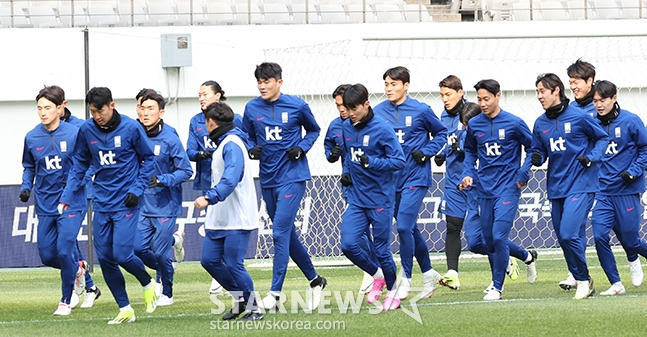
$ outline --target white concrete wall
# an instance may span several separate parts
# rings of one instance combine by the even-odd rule
[[[446,75],[455,74],[462,78],[469,98],[475,98],[471,88],[480,78],[494,78],[500,81],[504,92],[503,108],[523,116],[530,126],[541,110],[534,96],[534,80],[539,73],[556,72],[567,83],[565,68],[577,58],[582,57],[598,66],[598,79],[610,79],[623,88],[620,105],[641,114],[646,113],[644,92],[647,85],[647,26],[644,21],[623,20],[615,21],[440,23],[330,25],[292,25],[116,28],[91,28],[89,33],[90,49],[90,86],[106,86],[112,89],[118,111],[135,118],[134,96],[143,86],[159,90],[167,97],[179,97],[176,103],[167,106],[165,120],[177,129],[182,140],[186,141],[189,119],[198,112],[197,91],[202,82],[212,79],[222,84],[233,110],[242,113],[245,102],[258,94],[253,72],[256,65],[264,61],[275,61],[282,65],[284,72],[283,93],[301,95],[309,102],[324,132],[336,113],[329,95],[338,84],[362,82],[374,93],[373,105],[383,99],[382,73],[391,66],[404,65],[412,71],[411,95],[430,104],[438,114],[442,109],[437,84]],[[34,98],[43,85],[57,84],[64,88],[73,114],[83,117],[84,75],[83,31],[76,29],[0,29],[2,48],[0,52],[0,141],[4,162],[0,169],[0,185],[20,184],[22,171],[21,160],[24,134],[38,123]],[[165,70],[161,67],[160,33],[190,33],[192,37],[193,66],[182,68],[178,73],[173,69]],[[335,174],[339,165],[329,165],[322,158],[321,137],[310,154],[314,174]]]

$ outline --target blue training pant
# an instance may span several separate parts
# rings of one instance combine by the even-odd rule
[[[85,211],[65,211],[62,215],[48,216],[38,216],[37,245],[40,257],[43,264],[60,270],[61,282],[61,291],[62,295],[61,302],[69,304],[74,286],[76,274],[79,267],[78,263],[77,254],[78,247],[76,241]]]
[[[248,246],[251,231],[233,230],[231,234],[225,234],[225,236],[217,236],[216,233],[224,231],[206,230],[203,244],[201,262],[203,268],[231,294],[235,300],[243,300],[248,310],[254,310],[256,307],[255,299],[249,300],[253,295],[254,287],[252,278],[244,266],[244,260]]]
[[[641,239],[640,233],[641,219],[641,209],[640,194],[627,195],[614,196],[600,195],[596,196],[596,204],[593,210],[592,223],[597,254],[601,265],[610,283],[620,282],[620,277],[617,268],[615,258],[610,245],[610,233],[612,229],[626,252],[628,261],[633,262],[638,258],[638,254],[647,257],[647,243]]]
[[[265,202],[268,213],[272,222],[272,227],[274,250],[272,283],[270,291],[281,292],[287,270],[287,266],[290,258],[294,261],[309,281],[313,280],[317,277],[317,273],[311,261],[309,254],[300,240],[294,225],[295,218],[302,199],[305,193],[305,182],[296,182],[273,188],[262,188],[262,196]]]
[[[135,276],[142,286],[146,286],[151,282],[151,278],[146,270],[143,262],[134,253],[134,243],[139,213],[139,209],[130,209],[116,212],[95,212],[93,220],[94,229],[93,234],[97,255],[105,281],[112,293],[119,307],[122,308],[130,304],[126,290],[124,277],[119,267],[123,267],[126,271]]]
[[[480,210],[480,221],[483,238],[485,242],[491,263],[493,285],[497,290],[502,290],[510,255],[509,241],[509,234],[511,229],[517,212],[519,199],[519,195],[505,195],[499,197],[490,199],[482,198],[478,199]]]
[[[551,199],[551,214],[553,226],[559,243],[563,250],[568,269],[577,281],[586,281],[590,279],[586,259],[586,221],[594,200],[594,193],[576,193],[568,195],[566,198],[555,199]]]
[[[341,249],[345,256],[361,269],[370,275],[374,275],[381,266],[383,272],[388,290],[392,290],[395,284],[396,278],[396,266],[390,249],[391,237],[391,227],[393,215],[393,208],[368,209],[349,204],[343,216],[341,226]],[[379,264],[372,261],[366,250],[362,249],[359,242],[369,226],[371,224],[376,256]]]
[[[176,223],[176,218],[172,217],[149,217],[140,215],[140,219],[138,223],[137,228],[134,251],[146,266],[157,271],[161,275],[161,279],[163,287],[163,294],[170,298],[173,296],[172,289],[173,285],[174,271],[170,255]]]
[[[421,234],[417,225],[418,214],[424,198],[427,192],[427,187],[412,187],[396,193],[395,213],[398,235],[400,243],[400,250],[401,262],[405,277],[412,278],[412,268],[414,254],[420,267],[422,273],[426,272],[432,269],[427,246]]]

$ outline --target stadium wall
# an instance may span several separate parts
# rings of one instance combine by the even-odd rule
[[[565,68],[580,56],[597,66],[597,78],[611,80],[620,87],[619,101],[622,107],[637,113],[646,121],[645,96],[647,72],[647,26],[641,20],[601,21],[431,23],[324,25],[292,25],[181,27],[89,28],[89,64],[90,86],[106,86],[112,89],[118,111],[135,118],[134,95],[143,87],[155,88],[172,102],[166,107],[165,121],[177,129],[183,142],[187,139],[189,119],[198,112],[197,89],[204,80],[215,79],[225,88],[228,103],[241,114],[245,103],[257,94],[253,72],[255,65],[265,61],[279,62],[284,68],[283,92],[298,95],[308,101],[323,131],[337,114],[330,94],[338,84],[359,82],[368,86],[373,105],[384,99],[382,75],[389,66],[404,65],[412,71],[411,96],[427,103],[439,114],[442,109],[437,83],[450,73],[462,77],[468,100],[475,100],[472,85],[482,78],[496,78],[501,84],[503,92],[501,107],[522,117],[531,126],[542,111],[535,97],[534,80],[539,73],[555,72],[567,83]],[[21,177],[22,139],[37,122],[34,97],[43,85],[57,84],[65,88],[73,114],[83,117],[84,75],[83,32],[76,28],[64,29],[0,29],[0,39],[5,47],[0,55],[0,65],[4,80],[0,82],[0,139],[4,145],[1,153],[7,160],[0,168],[1,231],[0,266],[26,266],[39,264],[35,243],[33,208],[18,202],[17,196]],[[314,256],[334,256],[339,254],[335,231],[342,210],[336,180],[341,168],[324,160],[321,136],[308,155],[313,176],[297,223],[311,238],[304,237]],[[513,239],[533,247],[551,247],[555,245],[547,224],[546,202],[539,178],[522,199]],[[419,219],[430,246],[433,251],[443,250],[444,223],[436,211],[441,195],[442,174],[434,174],[438,184],[430,190]],[[192,66],[166,70],[161,67],[160,34],[191,33]],[[185,210],[188,241],[192,247],[187,253],[187,259],[198,259],[200,251],[200,214],[187,206]],[[249,257],[265,257],[272,253],[268,223],[262,218],[258,245],[249,253]],[[191,202],[195,196],[188,183],[185,187],[185,202]],[[329,242],[323,243],[314,240],[324,234]],[[539,170],[533,174],[540,178],[543,171]],[[443,168],[434,168],[434,172],[442,172]],[[87,239],[81,231],[79,239]]]

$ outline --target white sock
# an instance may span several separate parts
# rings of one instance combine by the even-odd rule
[[[378,268],[375,274],[373,275],[372,275],[374,279],[380,279],[384,278],[384,275],[382,269],[378,267]]]
[[[121,312],[122,311],[133,311],[133,309],[130,304],[124,307],[119,308]]]
[[[423,277],[429,277],[434,273],[434,269],[433,268],[428,271],[423,273]],[[409,280],[411,280],[410,278]],[[449,274],[449,271],[448,272]]]
[[[533,258],[532,254],[528,253],[528,255],[525,261],[523,262],[531,262]]]

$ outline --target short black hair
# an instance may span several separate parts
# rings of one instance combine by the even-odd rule
[[[88,91],[85,98],[86,104],[91,105],[99,109],[113,102],[112,94],[109,88],[105,87],[94,87]]]
[[[208,80],[201,84],[201,86],[209,86],[214,93],[220,93],[221,95],[219,100],[224,102],[227,98],[225,97],[225,93],[221,86],[220,87],[219,83],[213,80]]]
[[[461,122],[465,125],[467,125],[469,120],[482,112],[480,106],[477,104],[473,102],[466,102],[461,113]]]
[[[138,102],[140,98],[141,98],[150,92],[156,93],[154,92],[157,92],[153,89],[148,88],[144,88],[140,90],[135,97],[135,98]],[[143,102],[143,99],[142,100]]]
[[[602,98],[608,98],[612,97],[617,94],[617,88],[615,84],[609,81],[605,80],[599,80],[594,83],[593,88],[593,94],[598,93],[598,95]]]
[[[344,92],[352,85],[350,84],[344,84],[340,85],[334,90],[332,94],[332,98],[335,99],[337,95],[338,96],[341,95],[343,99],[343,96]]]
[[[263,79],[269,79],[273,78],[277,80],[282,79],[282,68],[277,63],[269,62],[264,62],[259,65],[257,65],[254,73],[256,80]]]
[[[536,86],[541,82],[544,87],[552,92],[557,88],[561,89],[560,90],[560,98],[561,102],[565,102],[566,98],[564,85],[560,78],[556,74],[552,73],[539,74],[536,80],[535,85]]]
[[[165,108],[165,101],[162,95],[153,90],[152,90],[145,92],[143,96],[141,97],[141,101],[142,103],[147,100],[153,100],[157,102],[160,110]]]
[[[56,85],[46,86],[42,89],[41,89],[36,97],[36,102],[41,98],[45,98],[53,103],[58,106],[64,103],[65,99],[65,95],[64,90],[60,87]]]
[[[488,91],[494,95],[500,93],[500,85],[496,80],[492,79],[485,79],[480,81],[473,87],[477,90],[484,89]]]
[[[363,85],[358,83],[351,86],[347,89],[343,95],[344,106],[349,109],[352,109],[358,106],[363,104],[368,101],[368,92],[367,88]]]
[[[409,70],[405,67],[401,66],[397,66],[389,69],[384,73],[383,78],[385,80],[387,76],[394,80],[399,80],[403,82],[403,84],[406,83],[410,83],[410,74]]]
[[[439,87],[444,87],[452,89],[456,91],[464,89],[463,88],[462,83],[460,79],[456,76],[454,75],[450,75],[445,78],[439,82]]]
[[[232,122],[234,118],[234,113],[232,109],[226,103],[222,102],[214,102],[209,105],[205,111],[205,118],[214,120],[217,123],[223,123]]]
[[[594,80],[596,75],[595,68],[591,63],[584,61],[581,58],[572,64],[567,68],[567,73],[570,79],[571,78],[587,80],[590,78]]]

